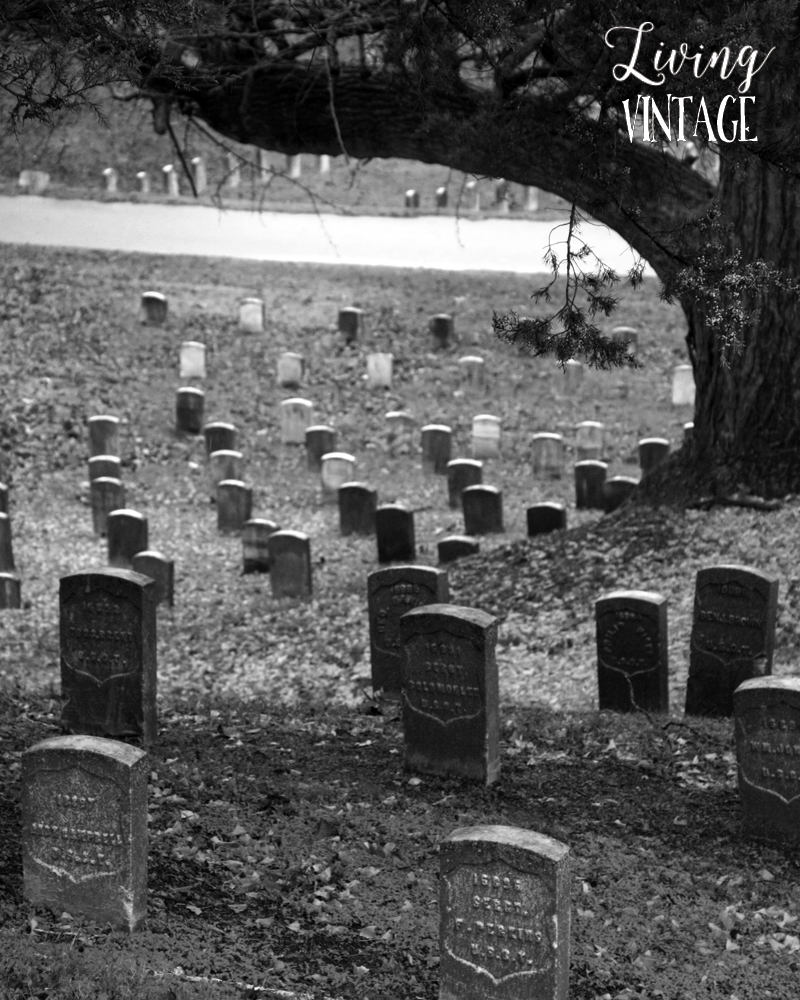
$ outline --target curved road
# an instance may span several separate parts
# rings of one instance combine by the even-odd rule
[[[457,270],[483,270],[527,273],[548,272],[542,259],[550,239],[560,257],[564,255],[565,220],[542,222],[511,219],[456,219],[451,216],[383,217],[301,214],[218,209],[210,206],[68,200],[35,196],[0,196],[0,242],[96,249],[286,261]],[[585,223],[580,232],[603,262],[624,274],[634,263],[634,253],[620,237],[602,225]]]

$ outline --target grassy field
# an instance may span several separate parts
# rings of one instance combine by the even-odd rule
[[[638,327],[643,370],[587,374],[572,395],[555,363],[522,357],[490,334],[491,310],[531,313],[530,280],[518,276],[401,271],[8,248],[2,262],[1,477],[10,483],[15,555],[22,578],[24,610],[0,616],[0,980],[9,999],[176,1000],[257,996],[239,983],[366,1000],[432,1000],[438,994],[437,845],[454,827],[492,821],[538,830],[569,843],[573,855],[571,1000],[752,1000],[793,996],[797,971],[798,864],[793,849],[748,842],[741,833],[730,722],[682,718],[694,572],[716,562],[741,562],[777,573],[781,583],[775,673],[795,674],[798,647],[797,497],[775,512],[625,508],[611,516],[575,511],[573,478],[541,482],[530,473],[530,438],[537,431],[561,431],[572,448],[577,421],[600,418],[607,427],[609,474],[637,474],[636,441],[655,433],[679,447],[687,414],[670,403],[670,370],[685,360],[682,316],[659,302],[654,284],[624,294],[613,322]],[[158,611],[159,733],[150,776],[149,918],[145,930],[130,939],[78,918],[32,910],[23,899],[19,834],[19,770],[22,750],[59,729],[58,578],[106,563],[105,543],[92,535],[86,478],[87,417],[107,411],[123,418],[122,460],[128,504],[149,516],[151,544],[176,561],[176,607]],[[309,374],[301,392],[338,431],[339,447],[356,455],[358,478],[415,509],[419,563],[435,565],[437,539],[462,529],[461,514],[448,510],[444,479],[423,476],[418,452],[392,457],[385,448],[384,412],[407,407],[419,421],[452,425],[457,456],[468,455],[471,416],[492,411],[504,420],[503,456],[485,464],[484,482],[503,488],[507,532],[481,539],[482,553],[450,569],[451,600],[498,615],[502,713],[502,776],[493,789],[405,773],[398,713],[370,697],[365,580],[377,565],[374,539],[340,538],[336,509],[321,503],[319,479],[307,471],[302,450],[279,445],[278,402],[291,394],[275,386],[276,357],[286,349],[305,354]],[[241,542],[217,535],[201,440],[174,433],[179,345],[183,340],[208,344],[207,417],[237,424],[256,514],[311,535],[315,595],[311,602],[272,600],[267,579],[241,575]],[[596,711],[594,600],[617,587],[659,590],[670,598],[670,718],[623,717]],[[524,509],[543,498],[567,502],[570,530],[545,539],[525,540]],[[365,355],[373,349],[394,352],[397,378],[390,391],[365,388]],[[361,344],[345,348],[336,332],[337,309],[346,304],[366,309],[368,330]],[[242,297],[263,296],[269,320],[264,335],[242,334],[235,318]],[[164,328],[142,325],[138,296],[151,287],[167,293],[171,312]],[[485,391],[474,395],[458,380],[458,357],[480,353],[490,373]],[[441,310],[454,313],[459,344],[432,352],[427,318]]]

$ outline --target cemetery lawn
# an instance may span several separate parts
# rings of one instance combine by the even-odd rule
[[[568,843],[572,853],[571,1000],[750,1000],[797,995],[800,901],[796,851],[749,841],[741,834],[731,722],[682,718],[694,574],[714,562],[744,563],[780,578],[775,674],[793,675],[798,651],[797,497],[774,511],[627,507],[610,516],[575,510],[572,478],[535,483],[530,473],[530,436],[537,431],[560,431],[571,445],[578,420],[600,419],[608,430],[609,475],[637,474],[636,443],[643,436],[666,436],[678,448],[687,414],[670,406],[669,374],[685,358],[680,315],[659,302],[654,282],[624,297],[614,321],[639,328],[642,372],[588,373],[572,396],[555,364],[520,357],[490,334],[491,309],[531,313],[531,278],[8,248],[1,263],[0,478],[9,483],[15,557],[22,579],[23,611],[0,614],[0,999],[167,1000],[264,996],[246,986],[360,1000],[434,1000],[438,994],[437,844],[457,826],[515,824]],[[176,561],[176,607],[158,609],[159,742],[150,750],[148,916],[144,929],[129,937],[75,917],[32,909],[23,898],[19,826],[20,758],[25,748],[59,732],[58,578],[105,564],[105,542],[92,536],[86,477],[87,418],[99,412],[120,415],[126,504],[149,516],[150,544]],[[373,538],[340,538],[336,508],[323,505],[302,453],[279,445],[278,401],[295,394],[275,386],[275,359],[286,349],[305,354],[310,374],[300,390],[338,430],[338,448],[356,455],[358,478],[379,489],[379,502],[403,501],[415,510],[419,563],[435,566],[437,539],[462,530],[461,514],[447,508],[445,481],[422,475],[419,454],[386,454],[383,413],[406,407],[423,423],[448,423],[455,433],[454,457],[467,457],[471,416],[487,411],[503,418],[503,456],[485,463],[484,482],[503,489],[506,532],[481,539],[481,553],[449,568],[452,601],[498,615],[501,701],[501,776],[493,788],[406,772],[397,707],[371,697],[365,575],[377,567]],[[235,422],[255,496],[253,513],[311,535],[314,600],[273,602],[266,578],[241,575],[241,541],[217,534],[201,439],[174,434],[178,346],[187,339],[209,345],[205,419]],[[616,588],[656,590],[669,597],[670,717],[597,713],[594,600]],[[569,531],[526,541],[524,508],[541,499],[568,503]],[[393,390],[365,389],[365,353],[387,349],[396,356]],[[347,304],[367,311],[365,342],[342,348],[335,330],[336,312]],[[267,301],[267,334],[242,334],[236,326],[238,302],[255,293]],[[167,293],[170,313],[164,328],[141,325],[138,296],[150,287]],[[459,382],[458,357],[482,354],[490,374],[486,391],[472,396]],[[461,343],[443,352],[430,351],[428,316],[452,312]]]

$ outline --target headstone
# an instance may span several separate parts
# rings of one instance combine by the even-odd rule
[[[14,572],[0,572],[0,609],[5,610],[21,609],[21,581],[19,576]]]
[[[501,431],[501,421],[499,417],[487,414],[481,414],[474,417],[472,423],[472,454],[474,459],[497,458],[500,453]]]
[[[562,435],[555,433],[538,433],[533,435],[532,442],[532,469],[534,476],[538,476],[554,478],[561,478],[564,470],[564,441]]]
[[[312,575],[309,536],[301,532],[288,530],[280,530],[271,534],[268,539],[269,569],[272,594],[274,598],[294,597],[299,598],[310,598],[312,594]]]
[[[524,205],[525,211],[532,212],[538,211],[539,207],[539,189],[533,186],[526,185],[523,187]]]
[[[353,480],[355,469],[355,457],[347,453],[341,452],[331,452],[322,456],[321,466],[322,503],[338,503],[338,490],[345,483]]]
[[[481,204],[480,197],[480,190],[477,181],[473,181],[466,182],[464,189],[467,210],[474,212],[480,211]]]
[[[446,187],[438,187],[435,191],[435,202],[437,208],[446,208],[448,204],[448,193]]]
[[[638,350],[638,332],[635,328],[628,326],[619,326],[612,329],[610,337],[611,341],[617,343],[627,343],[628,347],[628,353],[635,354]]]
[[[118,173],[115,168],[108,167],[102,171],[105,183],[105,192],[108,194],[116,194],[118,191]]]
[[[779,582],[777,577],[752,568],[736,565],[719,565],[697,571],[685,709],[686,715],[729,716],[733,715],[733,692],[744,680],[771,675],[775,636]]]
[[[270,535],[279,530],[279,526],[273,521],[265,519],[249,519],[242,527],[243,559],[243,573],[245,574],[269,572],[269,559],[268,542]]]
[[[7,485],[3,483],[0,483],[0,512],[5,513],[9,513],[9,490]]]
[[[440,968],[440,1000],[569,1000],[570,912],[570,854],[567,845],[534,831],[506,826],[475,826],[455,830],[440,844]]]
[[[42,171],[25,169],[21,171],[18,181],[18,186],[22,193],[37,195],[43,194],[49,185],[50,177],[49,173]]]
[[[769,840],[782,840],[796,844],[800,842],[800,680],[796,677],[785,678],[765,677],[744,681],[734,692],[735,735],[738,766],[738,783],[743,816],[744,831],[748,836]]]
[[[405,207],[408,209],[418,209],[420,206],[420,197],[419,192],[413,189],[408,189],[405,193]]]
[[[447,571],[419,565],[403,565],[375,571],[369,574],[367,580],[372,685],[374,692],[381,691],[388,697],[399,700],[401,694],[402,672],[402,647],[400,635],[400,619],[408,610],[425,605],[440,605],[450,603]]]
[[[153,291],[149,291],[142,294],[141,301],[145,322],[151,325],[161,325],[166,322],[168,310],[168,302],[165,296],[161,293]]]
[[[449,347],[454,338],[454,318],[449,314],[437,314],[432,317],[430,321],[430,330],[433,337],[433,349],[444,349]]]
[[[190,387],[182,387],[177,390],[176,399],[176,428],[178,432],[194,434],[199,434],[203,425],[204,403],[204,392],[198,388]]]
[[[448,465],[451,459],[452,429],[445,425],[431,424],[423,427],[421,431],[422,459],[422,470],[425,475],[447,475]]]
[[[366,358],[367,376],[367,388],[391,388],[393,369],[393,353],[369,353]]]
[[[457,459],[448,463],[447,467],[448,493],[448,501],[450,509],[461,509],[462,505],[461,497],[463,490],[468,487],[482,484],[482,462],[471,459]]]
[[[477,554],[480,548],[478,540],[467,536],[459,535],[452,535],[440,540],[437,545],[438,560],[440,564],[445,564],[470,555]]]
[[[148,520],[143,514],[131,509],[123,508],[111,511],[107,516],[106,529],[108,548],[108,561],[110,566],[121,569],[131,569],[133,556],[148,548]]]
[[[382,563],[395,562],[413,562],[416,555],[413,512],[399,504],[388,504],[377,507],[375,514],[378,561]]]
[[[574,469],[577,509],[605,509],[605,499],[603,493],[603,487],[606,480],[607,464],[597,460],[587,460],[575,464]]]
[[[604,425],[597,421],[583,421],[577,425],[575,442],[578,461],[589,460],[602,460],[604,444]]]
[[[567,513],[566,508],[563,504],[551,502],[542,502],[527,508],[526,515],[528,537],[533,537],[540,534],[548,533],[555,530],[564,530],[567,526]]]
[[[465,488],[461,493],[464,518],[465,534],[471,536],[503,532],[502,492],[496,487],[484,485],[478,485]]]
[[[192,175],[194,183],[196,194],[199,195],[204,193],[207,187],[207,172],[205,162],[202,156],[196,156],[191,159]]]
[[[676,406],[694,406],[695,400],[695,384],[692,365],[679,365],[673,369],[672,392],[672,403]]]
[[[119,418],[107,415],[97,415],[88,418],[89,448],[90,457],[105,455],[119,456]]]
[[[83,735],[51,737],[28,748],[22,754],[21,808],[21,828],[24,897],[30,905],[48,907],[56,913],[84,914],[100,926],[110,925],[134,932],[146,915],[147,877],[147,801],[148,759],[145,751],[118,741]]]
[[[239,158],[235,153],[227,152],[227,167],[228,171],[226,181],[229,188],[233,190],[238,190],[241,185],[241,167]]]
[[[101,537],[107,534],[107,522],[108,516],[111,511],[125,508],[125,494],[122,482],[118,479],[106,477],[101,477],[91,481],[90,488],[93,525],[94,534]]]
[[[203,379],[207,378],[206,360],[206,345],[195,341],[181,343],[180,356],[179,378],[184,379],[198,378]]]
[[[375,514],[377,507],[377,490],[369,488],[366,484],[357,482],[346,482],[338,489],[338,499],[340,522],[340,531],[342,536],[353,534],[371,535],[375,533]]]
[[[242,481],[243,456],[240,451],[223,449],[210,453],[208,461],[208,474],[210,498],[214,503],[217,499],[217,486],[224,481]]]
[[[291,155],[286,157],[287,165],[287,170],[288,176],[292,179],[297,179],[301,177],[302,171],[302,160],[301,155]]]
[[[478,356],[468,355],[459,359],[459,368],[461,375],[462,384],[471,388],[483,388],[485,385],[485,363],[483,358]]]
[[[136,173],[136,177],[138,184],[139,193],[144,194],[149,194],[151,190],[151,186],[149,173],[145,171],[140,171]]]
[[[605,480],[602,489],[603,495],[603,509],[606,514],[611,513],[620,507],[631,495],[638,485],[638,480],[632,477],[618,476]]]
[[[653,713],[668,712],[667,598],[655,592],[619,590],[608,594],[597,600],[595,606],[598,671],[599,709],[622,712],[641,710]]]
[[[172,608],[174,604],[174,561],[167,559],[160,551],[148,549],[137,553],[133,556],[132,563],[133,572],[149,578],[154,582],[155,588],[154,600],[157,606],[163,603]]]
[[[180,196],[179,178],[173,164],[166,164],[162,169],[163,187],[164,193],[171,197],[176,197]]]
[[[12,541],[11,522],[8,514],[4,513],[0,513],[0,572],[14,572],[15,566],[12,548]]]
[[[203,429],[207,457],[218,451],[236,451],[236,429],[233,424],[225,422],[213,422],[205,425]]]
[[[496,658],[497,619],[481,610],[439,603],[409,610],[400,620],[400,635],[403,651],[402,686],[402,710],[406,767],[415,772],[463,777],[491,784],[499,776],[499,690]]]
[[[267,150],[259,148],[256,152],[258,175],[258,180],[260,184],[268,184],[273,172],[269,160],[269,156]]]
[[[263,300],[259,298],[245,298],[240,305],[239,312],[239,325],[240,329],[247,333],[264,333],[265,308]]]
[[[362,309],[354,307],[347,307],[339,310],[338,315],[338,330],[343,335],[343,339],[346,344],[351,344],[356,342],[364,335],[365,329],[365,315]]]
[[[304,437],[307,457],[308,470],[317,472],[321,471],[323,455],[336,451],[336,430],[328,425],[315,425],[306,428]]]
[[[237,533],[241,531],[245,522],[251,519],[252,505],[252,489],[240,480],[224,479],[217,484],[216,500],[217,514],[217,528],[219,533]]]
[[[119,479],[121,478],[121,460],[115,455],[97,455],[88,459],[88,463],[89,479],[90,483],[94,480],[101,477]]]
[[[388,453],[393,456],[410,453],[415,425],[416,422],[412,414],[406,411],[390,411],[385,414],[386,426],[386,444]]]
[[[290,444],[305,445],[305,430],[313,424],[313,403],[306,399],[296,397],[281,401],[280,405],[281,415],[281,438],[283,444]]]
[[[639,462],[643,477],[645,476],[668,457],[670,449],[670,445],[668,440],[663,438],[646,438],[640,440],[638,444]]]
[[[694,435],[694,422],[686,422],[683,426],[683,443],[691,443],[693,439]]]
[[[577,392],[583,381],[583,367],[581,363],[575,359],[571,359],[566,362],[564,370],[564,385],[565,391],[568,395],[572,395]]]
[[[277,383],[279,387],[286,388],[297,388],[302,384],[305,366],[303,356],[293,352],[284,352],[279,356],[277,364]]]
[[[145,745],[153,743],[157,735],[156,698],[157,671],[156,658],[156,618],[155,583],[149,578],[127,570],[105,569],[62,577],[60,581],[61,728],[70,733],[119,738],[141,737]]]
[[[318,159],[318,173],[321,175],[326,175],[330,173],[331,165],[331,160],[330,156],[326,154],[321,154]]]

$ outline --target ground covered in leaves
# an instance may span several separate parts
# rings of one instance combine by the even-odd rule
[[[573,393],[554,364],[521,358],[490,335],[491,309],[530,312],[531,279],[17,249],[1,262],[0,474],[10,485],[15,558],[22,577],[24,609],[0,616],[0,982],[11,999],[247,997],[246,984],[362,1000],[432,1000],[437,994],[437,845],[453,828],[480,823],[507,823],[537,830],[567,842],[573,854],[571,1000],[654,998],[734,1000],[793,996],[797,979],[797,863],[791,851],[747,842],[741,837],[730,723],[682,719],[694,573],[713,562],[740,562],[774,572],[781,579],[775,673],[794,674],[797,648],[797,498],[786,498],[779,510],[626,508],[611,516],[575,511],[572,478],[537,482],[530,473],[530,436],[537,431],[561,431],[572,449],[576,421],[599,418],[607,425],[610,474],[637,474],[637,439],[664,435],[678,448],[687,414],[670,406],[670,369],[685,360],[680,314],[659,304],[654,288],[625,295],[614,321],[639,327],[642,372],[589,373]],[[86,476],[86,418],[107,411],[123,418],[123,472],[128,504],[149,516],[151,544],[176,561],[176,607],[158,611],[160,737],[150,759],[149,915],[146,928],[129,939],[64,915],[32,911],[22,897],[19,827],[19,756],[27,746],[58,731],[58,578],[106,563],[105,544],[92,536]],[[305,354],[309,375],[300,391],[339,432],[339,447],[357,456],[357,477],[379,488],[379,502],[405,501],[415,510],[419,563],[435,564],[437,538],[462,530],[461,514],[448,510],[444,481],[422,475],[416,448],[394,456],[385,447],[384,412],[408,407],[419,421],[453,426],[456,457],[468,455],[471,416],[486,411],[503,417],[503,455],[485,464],[484,481],[504,489],[506,533],[482,539],[482,553],[450,568],[451,599],[498,615],[503,774],[494,789],[408,774],[396,709],[371,697],[366,617],[366,574],[377,567],[374,539],[340,538],[336,510],[324,505],[302,455],[279,444],[278,401],[297,392],[275,387],[275,362],[284,349]],[[241,542],[217,534],[200,441],[173,431],[178,347],[186,339],[209,346],[206,417],[237,423],[256,514],[311,534],[315,595],[311,602],[273,601],[266,578],[241,576]],[[653,720],[596,713],[593,606],[599,594],[622,587],[657,590],[669,596],[671,717]],[[525,540],[525,507],[541,499],[568,503],[570,530],[544,539]],[[396,375],[393,390],[367,390],[363,378],[368,350],[392,350]],[[360,305],[367,313],[367,336],[355,348],[341,346],[334,321],[342,305]],[[239,300],[256,293],[268,302],[266,335],[243,335],[235,323]],[[138,295],[150,287],[167,292],[171,316],[163,329],[141,325]],[[455,313],[459,344],[433,354],[426,320],[441,310]],[[477,353],[486,358],[488,385],[480,392],[460,384],[458,357]]]

